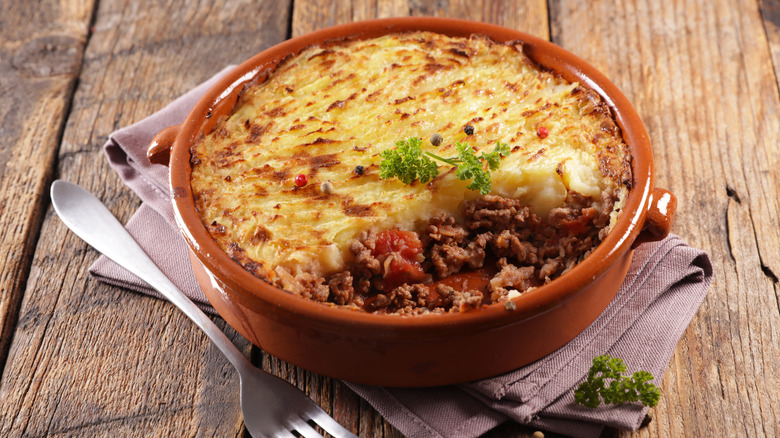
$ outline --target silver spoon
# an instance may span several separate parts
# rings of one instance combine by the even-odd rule
[[[295,431],[306,437],[322,437],[308,422],[313,422],[335,437],[356,437],[339,424],[299,389],[286,381],[263,371],[252,365],[215,324],[165,276],[110,211],[93,195],[77,185],[69,182],[58,180],[51,185],[51,198],[55,210],[65,225],[90,245],[152,286],[188,316],[212,341],[222,352],[239,373],[242,414],[248,431],[256,438],[268,436],[294,436],[290,431]]]

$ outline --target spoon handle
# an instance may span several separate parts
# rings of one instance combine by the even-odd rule
[[[64,224],[83,240],[115,262],[142,279],[159,292],[188,316],[196,325],[200,327],[236,368],[248,365],[247,359],[211,320],[165,276],[106,206],[90,193],[77,185],[66,181],[58,180],[51,185],[51,197],[54,208]]]

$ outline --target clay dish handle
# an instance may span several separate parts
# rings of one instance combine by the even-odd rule
[[[170,151],[176,138],[181,130],[181,125],[175,125],[164,129],[157,134],[150,143],[147,152],[147,157],[151,163],[156,164],[169,165],[170,157]]]
[[[649,206],[643,228],[639,235],[632,246],[634,248],[642,243],[662,240],[669,234],[676,212],[677,204],[677,200],[676,196],[667,190],[662,188],[655,188],[650,199]]]

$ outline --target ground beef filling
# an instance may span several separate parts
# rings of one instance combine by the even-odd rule
[[[552,209],[545,220],[532,213],[528,207],[513,199],[490,195],[482,196],[465,204],[462,223],[457,223],[452,216],[444,215],[431,218],[423,233],[393,229],[379,233],[365,232],[349,246],[354,259],[349,269],[325,278],[304,273],[294,277],[282,275],[277,282],[279,286],[313,300],[361,308],[369,312],[407,314],[461,312],[479,308],[487,304],[501,302],[547,283],[573,267],[590,253],[605,236],[616,196],[605,192],[602,196],[603,212],[597,211],[590,199],[571,191],[566,200],[565,207]]]

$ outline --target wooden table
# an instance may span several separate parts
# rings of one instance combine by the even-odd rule
[[[141,202],[108,166],[100,148],[111,132],[147,116],[222,68],[288,38],[338,23],[386,16],[431,15],[467,18],[500,24],[547,38],[586,59],[610,77],[632,101],[645,122],[654,144],[659,186],[672,190],[680,201],[674,232],[711,255],[716,273],[710,292],[676,349],[663,381],[661,402],[651,412],[654,420],[635,436],[780,436],[780,203],[780,97],[780,5],[777,0],[607,1],[436,1],[249,1],[133,0],[43,0],[35,2],[3,0],[0,15],[0,211],[0,367],[0,436],[236,436],[244,434],[237,396],[238,379],[226,360],[186,318],[169,303],[98,283],[86,271],[98,254],[69,232],[53,214],[47,192],[55,177],[77,182],[95,193],[125,222]],[[339,382],[303,371],[258,351],[217,318],[231,338],[259,365],[297,384],[344,425],[363,436],[400,436],[372,408]],[[490,433],[494,436],[526,436],[534,431],[509,423]],[[632,435],[612,430],[605,435]]]

